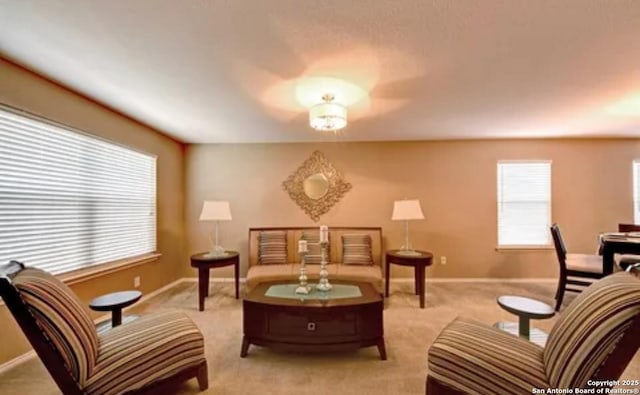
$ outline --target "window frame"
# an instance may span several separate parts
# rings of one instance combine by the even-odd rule
[[[553,161],[549,159],[518,159],[516,160],[510,159],[508,160],[497,160],[496,165],[496,249],[498,251],[521,250],[549,250],[554,249],[553,242],[549,235],[549,243],[545,244],[499,244],[500,236],[500,205],[501,203],[499,198],[500,180],[500,164],[525,164],[532,163],[549,165],[549,203],[548,225],[551,226],[552,222],[552,206],[553,198],[552,194],[553,170]]]
[[[154,225],[153,240],[154,250],[140,254],[131,255],[99,263],[91,263],[54,274],[67,284],[71,284],[84,281],[107,274],[128,269],[143,264],[159,260],[161,255],[158,250],[158,182],[159,178],[157,173],[158,163],[158,155],[77,128],[68,124],[52,120],[41,115],[0,102],[0,110],[25,119],[25,122],[39,122],[47,126],[61,129],[65,132],[77,134],[87,138],[140,154],[144,155],[153,160],[153,171],[154,175],[153,182],[153,205]]]
[[[640,186],[638,183],[638,177],[640,177],[640,158],[632,159],[632,206],[633,218],[634,224],[639,225],[640,223]]]

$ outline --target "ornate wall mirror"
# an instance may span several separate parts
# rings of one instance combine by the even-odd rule
[[[351,184],[345,181],[343,176],[319,151],[315,151],[300,167],[283,182],[283,189],[287,191],[292,200],[302,208],[314,221],[318,221],[322,215],[329,211],[343,196],[345,193],[351,189]]]
[[[318,173],[311,175],[304,180],[303,187],[306,196],[311,199],[318,200],[326,195],[329,189],[329,181],[326,176],[322,173]]]

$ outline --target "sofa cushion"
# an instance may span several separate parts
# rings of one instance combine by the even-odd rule
[[[147,316],[115,328],[100,335],[98,357],[95,371],[88,380],[85,391],[93,395],[119,394],[136,390],[173,375],[185,369],[198,365],[205,361],[203,336],[191,319],[181,312],[164,312]]]
[[[307,242],[308,252],[305,257],[305,263],[310,264],[320,264],[322,259],[322,254],[319,236],[319,231],[304,231],[301,236],[301,240],[306,240]],[[327,246],[326,257],[328,263],[330,263],[330,244],[331,246],[330,237],[330,232],[329,234],[329,242]]]
[[[373,261],[371,243],[371,236],[367,234],[342,234],[343,254],[343,264],[364,265],[372,265]]]
[[[640,313],[640,279],[626,272],[619,272],[605,278],[590,286],[575,298],[573,302],[563,312],[551,331],[545,348],[544,359],[547,373],[551,387],[562,388],[583,388],[601,366],[636,316]]]
[[[470,320],[456,319],[445,328],[431,346],[428,355],[429,376],[443,384],[463,393],[492,395],[499,394],[530,394],[533,388],[548,388],[543,362],[543,349],[539,346],[490,326]]]
[[[566,254],[566,263],[567,269],[593,273],[599,274],[603,274],[603,264],[602,257],[598,255],[580,254]]]
[[[293,264],[272,264],[270,265],[258,265],[250,267],[247,273],[246,280],[247,289],[251,289],[262,282],[268,282],[286,280],[296,281],[299,274],[293,275]]]
[[[640,262],[640,255],[636,255],[624,254],[626,255],[622,255],[615,257],[617,258],[616,260],[618,268],[623,269],[621,270],[626,270],[629,266]]]
[[[282,264],[287,263],[287,236],[286,231],[262,231],[259,236],[259,264]]]
[[[26,268],[13,279],[13,284],[19,291],[22,298],[35,318],[37,323],[49,340],[62,356],[67,369],[75,380],[82,386],[93,370],[98,352],[98,336],[96,332],[95,325],[85,304],[81,302],[70,288],[52,275],[44,271],[33,268]]]

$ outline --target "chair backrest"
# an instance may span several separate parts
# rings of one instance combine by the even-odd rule
[[[640,232],[640,225],[619,223],[618,226],[618,232]]]
[[[550,229],[554,243],[555,250],[562,270],[566,269],[566,259],[567,251],[558,226],[555,222]]]
[[[26,267],[20,263],[13,261],[6,265],[0,266],[0,294],[24,333],[63,393],[68,394],[80,393],[96,363],[98,346],[98,338],[95,326],[86,307],[66,285],[50,274],[38,269]]]
[[[617,380],[640,346],[640,278],[626,272],[619,272],[597,281],[580,294],[564,311],[550,332],[544,352],[544,363],[550,387],[559,388],[587,388],[589,380]]]

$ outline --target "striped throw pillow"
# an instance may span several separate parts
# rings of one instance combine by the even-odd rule
[[[371,241],[370,235],[364,234],[347,234],[342,235],[343,253],[343,264],[360,265],[372,265],[373,263]]]
[[[640,279],[626,272],[619,272],[596,282],[576,297],[560,316],[550,333],[544,352],[544,361],[550,387],[559,388],[586,388],[588,380],[592,379],[615,347],[620,346],[618,342],[640,311]]]
[[[259,264],[287,264],[287,238],[286,231],[264,231],[259,233]]]
[[[50,342],[60,353],[67,369],[77,382],[83,387],[95,366],[99,343],[95,325],[85,304],[81,302],[69,287],[47,272],[33,268],[26,268],[13,279],[13,284],[19,291],[22,298],[35,318],[38,325]]]
[[[321,264],[322,254],[320,240],[319,231],[304,231],[301,237],[301,240],[306,240],[307,244],[308,252],[305,258],[305,263],[310,264]],[[326,257],[328,263],[330,263],[330,244],[331,237],[329,232],[329,242],[327,246]]]

